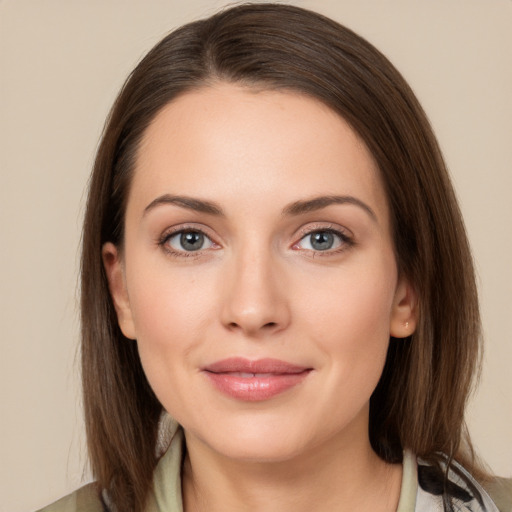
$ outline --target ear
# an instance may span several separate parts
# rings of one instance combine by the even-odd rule
[[[416,328],[418,319],[418,302],[417,293],[406,277],[402,276],[398,280],[394,298],[390,321],[390,336],[397,338],[405,338],[413,334]]]
[[[106,242],[102,248],[102,258],[109,286],[110,292],[116,312],[119,326],[125,337],[132,339],[136,339],[135,330],[126,284],[122,259],[118,249],[112,242]]]

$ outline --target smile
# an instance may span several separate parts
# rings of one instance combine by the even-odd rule
[[[261,401],[270,399],[298,385],[308,376],[312,369],[295,365],[275,359],[264,359],[253,361],[242,358],[229,358],[207,366],[202,370],[206,376],[216,389],[233,398],[244,401]]]

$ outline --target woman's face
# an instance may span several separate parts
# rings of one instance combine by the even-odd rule
[[[126,210],[124,247],[121,255],[111,243],[104,246],[103,256],[121,328],[127,337],[136,339],[146,376],[164,408],[184,426],[188,443],[199,443],[203,448],[233,458],[248,460],[286,460],[325,443],[367,443],[368,403],[383,369],[390,335],[404,338],[414,329],[413,293],[407,283],[398,277],[390,231],[389,211],[378,170],[367,148],[343,119],[319,102],[296,93],[259,91],[222,83],[185,94],[164,108],[147,130],[139,151]]]

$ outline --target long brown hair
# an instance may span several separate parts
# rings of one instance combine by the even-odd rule
[[[460,447],[468,446],[463,419],[467,399],[479,362],[480,321],[472,260],[461,216],[443,159],[427,118],[409,86],[389,61],[373,46],[348,29],[320,15],[294,6],[266,4],[240,5],[174,31],[153,48],[130,75],[120,93],[107,120],[91,178],[84,225],[81,279],[82,353],[83,389],[88,445],[93,475],[119,510],[143,511],[157,459],[155,448],[161,406],[150,387],[142,369],[135,342],[124,338],[119,329],[100,255],[102,246],[107,240],[122,246],[124,213],[138,146],[145,129],[162,107],[181,94],[218,80],[254,87],[295,91],[317,98],[348,121],[373,154],[382,175],[390,207],[394,243],[399,271],[409,278],[419,296],[419,323],[414,335],[405,340],[391,339],[385,369],[370,404],[370,438],[373,448],[385,461],[400,462],[404,447],[433,462],[444,453],[472,467],[472,461]]]

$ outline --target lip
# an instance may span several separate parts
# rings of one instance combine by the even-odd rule
[[[235,399],[246,401],[261,401],[270,399],[300,384],[311,372],[312,368],[296,365],[280,360],[269,358],[254,360],[236,357],[217,361],[202,368],[203,373],[219,391]]]

